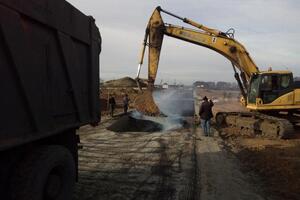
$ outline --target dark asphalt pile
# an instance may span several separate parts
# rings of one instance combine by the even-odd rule
[[[163,126],[161,124],[153,122],[153,121],[138,119],[136,119],[130,116],[123,116],[120,118],[106,129],[116,132],[157,132],[163,130]]]

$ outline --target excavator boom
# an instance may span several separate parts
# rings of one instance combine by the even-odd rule
[[[225,33],[218,30],[209,28],[203,25],[186,18],[182,18],[176,15],[157,7],[151,17],[147,26],[139,68],[139,72],[143,61],[146,46],[150,47],[149,48],[148,79],[149,83],[149,88],[153,87],[156,78],[163,39],[165,35],[182,40],[214,50],[224,56],[231,61],[236,73],[236,67],[241,72],[240,77],[237,76],[241,91],[246,97],[246,89],[249,83],[252,74],[258,73],[259,71],[256,65],[243,45],[236,41],[235,39],[231,38]],[[196,30],[169,24],[165,24],[161,16],[161,12],[163,12],[179,19],[188,24],[197,28]]]

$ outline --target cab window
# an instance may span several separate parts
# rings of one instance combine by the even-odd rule
[[[279,89],[278,84],[278,77],[275,75],[266,75],[262,77],[261,84],[261,90],[266,91],[278,90]]]
[[[256,99],[259,95],[259,89],[260,83],[261,81],[260,76],[256,76],[252,78],[250,86],[250,91],[248,95],[248,101],[249,103],[253,103],[253,105],[256,101]]]
[[[281,77],[280,86],[282,89],[286,89],[290,87],[291,83],[291,76],[287,74],[288,75],[282,75]]]
[[[262,76],[261,83],[261,91],[260,95],[262,99],[264,104],[267,104],[273,102],[277,97],[278,99],[279,91],[279,77],[276,75],[269,74],[267,75]]]

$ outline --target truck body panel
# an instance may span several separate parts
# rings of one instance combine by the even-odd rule
[[[101,50],[101,37],[93,18],[85,15],[64,0],[0,0],[0,90],[1,94],[0,103],[0,152],[20,145],[42,139],[67,130],[77,128],[83,125],[100,122],[99,89],[99,54]]]

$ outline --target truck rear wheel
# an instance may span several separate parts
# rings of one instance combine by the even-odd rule
[[[11,182],[11,192],[13,200],[67,200],[72,199],[72,196],[75,183],[75,163],[71,153],[68,149],[62,146],[56,146],[44,146],[37,148],[32,152],[28,154],[22,162],[17,167]]]

